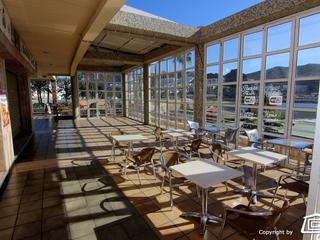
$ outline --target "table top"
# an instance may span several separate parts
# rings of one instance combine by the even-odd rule
[[[223,127],[211,126],[207,126],[201,129],[203,129],[203,130],[213,133],[223,132],[227,131],[227,128]]]
[[[227,152],[228,155],[243,159],[244,160],[259,164],[264,165],[264,166],[279,162],[287,159],[287,156],[285,155],[269,151],[259,149],[251,147],[247,147],[240,149]]]
[[[172,137],[176,137],[189,136],[194,135],[194,133],[190,131],[182,130],[184,129],[167,129],[169,130],[165,130],[161,132]]]
[[[301,149],[309,147],[313,145],[312,143],[304,141],[299,140],[295,140],[282,138],[277,138],[275,139],[268,140],[265,142],[272,144],[283,146],[289,147],[292,148]]]
[[[171,169],[202,188],[206,189],[222,182],[242,176],[243,174],[242,172],[220,164],[215,163],[211,160],[202,159],[202,160],[191,161],[186,163],[175,165],[169,168]]]
[[[119,142],[123,142],[136,141],[147,140],[148,138],[140,134],[126,134],[122,135],[118,135],[112,136],[113,139]]]

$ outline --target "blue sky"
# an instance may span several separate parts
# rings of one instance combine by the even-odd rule
[[[192,26],[205,26],[223,18],[231,15],[235,13],[258,3],[262,2],[262,0],[127,0],[127,5],[137,8],[173,21],[175,22]]]

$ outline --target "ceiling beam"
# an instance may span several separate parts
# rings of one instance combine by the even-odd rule
[[[70,68],[70,75],[74,75],[76,71],[78,65],[85,54],[91,43],[93,42],[103,29],[106,23],[109,22],[125,3],[125,0],[101,0],[100,3],[86,28],[82,34],[78,47],[75,52]]]
[[[165,45],[161,47],[156,49],[155,49],[144,55],[144,62],[149,63],[171,55],[177,52],[185,50],[190,49],[190,47],[185,47],[170,45]]]
[[[133,29],[130,29],[130,31],[121,30],[117,29],[113,29],[109,24],[104,30],[103,33],[105,38],[107,35],[111,35],[116,36],[128,38],[135,38],[156,42],[163,44],[167,44],[181,46],[190,46],[194,45],[194,43],[187,40],[188,39],[183,39],[176,37],[169,36],[165,36],[162,34],[156,34],[148,32],[144,32],[143,34],[138,32]]]
[[[124,64],[132,65],[136,65],[143,64],[144,59],[143,55],[139,55],[135,54],[125,53],[117,51],[108,52],[96,51],[97,52],[88,51],[84,56],[83,61],[89,62],[90,61],[97,63],[99,62],[103,63],[104,62],[108,62],[110,65],[110,62],[117,64],[121,64],[126,65]]]
[[[99,66],[89,65],[79,64],[77,70],[84,71],[90,71],[113,72],[120,72],[122,71],[121,67],[104,66]]]

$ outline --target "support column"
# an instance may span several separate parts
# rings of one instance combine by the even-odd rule
[[[71,76],[72,94],[72,99],[73,115],[73,119],[75,119],[75,120],[80,118],[80,113],[79,98],[79,94],[77,80],[77,75],[73,76]]]
[[[126,94],[126,74],[124,71],[122,74],[122,96],[123,104],[122,102],[123,113],[123,117],[126,117],[127,115],[127,109]]]
[[[19,100],[20,104],[21,122],[21,129],[23,133],[31,133],[33,128],[32,119],[32,100],[31,93],[30,78],[29,80],[28,75],[26,72],[22,72],[18,79],[19,83]]]
[[[149,124],[149,66],[146,62],[143,66],[143,88],[144,96],[143,94],[144,102],[144,124]]]
[[[52,92],[53,110],[53,114],[57,116],[58,116],[58,112],[57,97],[57,87],[56,80],[52,81],[51,80]]]
[[[205,54],[205,49],[204,44],[197,44],[195,47],[195,81],[194,102],[194,121],[199,122],[202,127],[205,123],[204,112],[204,90],[205,78],[204,74]]]

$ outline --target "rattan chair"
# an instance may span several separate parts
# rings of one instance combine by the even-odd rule
[[[276,226],[281,216],[289,207],[289,201],[281,199],[284,201],[282,207],[278,208],[272,204],[272,210],[268,211],[264,210],[259,211],[254,208],[250,207],[250,200],[248,206],[240,204],[233,208],[226,208],[224,212],[222,225],[219,239],[222,239],[223,235],[223,231],[226,225],[229,225],[241,232],[249,239],[266,239],[266,237],[258,233],[262,230],[271,231],[276,230]],[[274,198],[269,196],[260,196],[260,198]]]
[[[303,175],[302,175],[285,174],[280,176],[277,182],[277,186],[274,192],[275,197],[277,193],[280,188],[286,189],[285,190],[284,198],[288,197],[287,196],[287,192],[290,191],[294,192],[298,194],[297,196],[290,199],[292,201],[302,196],[305,206],[307,206],[307,202],[306,198],[308,195],[309,187],[309,183],[305,180],[309,180],[309,176]]]
[[[164,172],[164,175],[162,181],[161,188],[161,192],[162,194],[165,182],[169,182],[170,200],[170,206],[173,207],[173,202],[172,191],[173,187],[177,187],[187,183],[187,179],[183,177],[178,175],[173,172],[171,172],[170,167],[177,164],[181,163],[180,160],[179,153],[175,151],[166,151],[161,154],[160,159],[161,166]]]
[[[162,129],[160,127],[156,127],[154,131],[154,135],[155,135],[156,142],[159,142],[160,149],[161,153],[164,145],[168,148],[169,146],[173,146],[172,139],[169,137],[164,136],[162,132]]]
[[[185,154],[188,158],[190,160],[193,158],[191,157],[195,155],[198,156],[200,159],[200,153],[199,151],[202,141],[201,139],[196,139],[192,141],[190,145],[189,143],[188,145],[182,147],[178,147],[178,151],[179,151]]]
[[[152,158],[155,152],[155,148],[144,148],[138,153],[131,156],[127,156],[126,158],[125,165],[123,169],[124,175],[126,175],[127,166],[129,166],[133,167],[136,171],[138,176],[139,182],[140,186],[141,185],[140,172],[141,168],[144,168],[149,165],[150,166],[151,165],[152,166],[153,174],[156,180],[155,164],[154,166],[154,163],[153,158]],[[131,165],[128,165],[128,162],[131,162]]]

